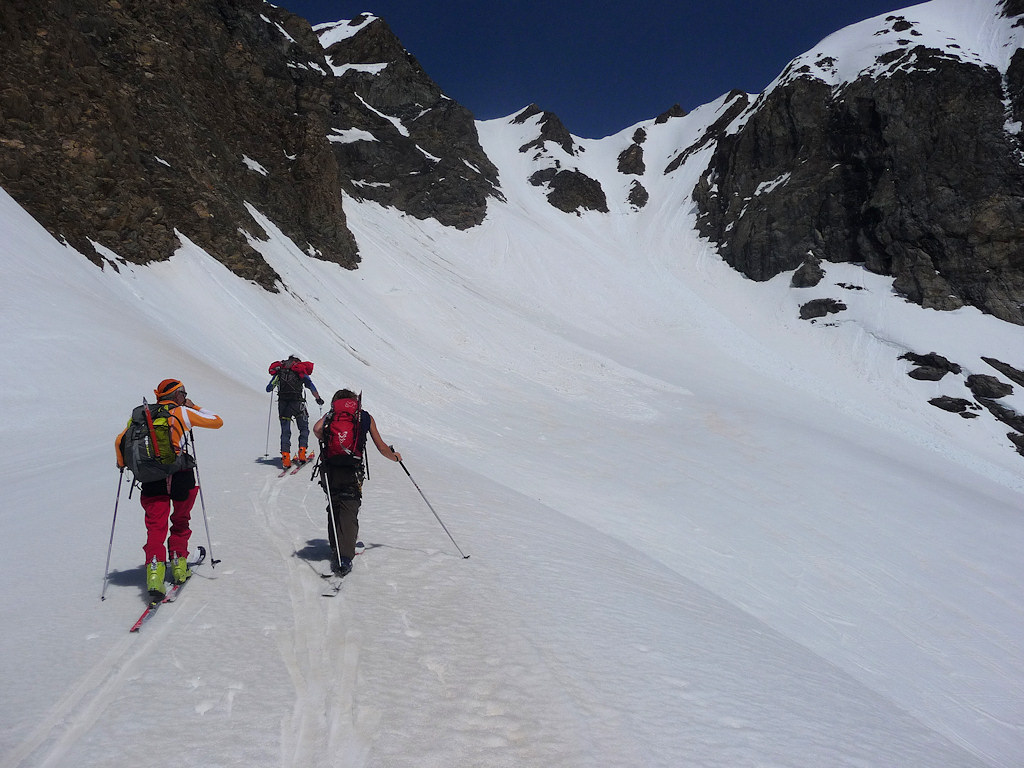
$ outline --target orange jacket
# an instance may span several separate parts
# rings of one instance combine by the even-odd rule
[[[182,440],[192,427],[199,427],[217,429],[223,425],[223,421],[220,416],[201,407],[192,408],[177,405],[173,400],[162,400],[158,402],[170,406],[171,440],[176,453],[180,453]],[[121,468],[125,466],[124,460],[121,450],[121,440],[128,428],[127,424],[125,429],[120,432],[115,440],[115,448],[117,467]]]

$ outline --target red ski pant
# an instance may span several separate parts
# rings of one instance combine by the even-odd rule
[[[143,484],[141,503],[145,512],[147,539],[144,548],[146,563],[152,562],[154,558],[159,562],[165,562],[168,556],[188,557],[188,544],[191,533],[190,526],[190,514],[199,490],[194,481],[194,474],[190,471],[175,474],[170,482],[163,481]]]

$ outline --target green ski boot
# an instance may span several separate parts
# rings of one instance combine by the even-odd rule
[[[146,583],[151,598],[155,599],[159,599],[164,597],[166,593],[165,576],[165,564],[162,562],[157,562],[154,556],[153,561],[146,567],[146,574],[147,578]]]
[[[179,584],[184,583],[192,574],[188,567],[187,557],[175,557],[172,561],[172,579],[174,583]]]

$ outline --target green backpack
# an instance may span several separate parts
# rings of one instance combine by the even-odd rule
[[[175,452],[171,436],[172,420],[178,420],[167,404],[148,404],[143,398],[143,404],[134,409],[120,445],[126,467],[133,472],[135,480],[141,483],[163,480],[179,471],[193,468],[195,464],[194,458],[183,450],[180,454]]]

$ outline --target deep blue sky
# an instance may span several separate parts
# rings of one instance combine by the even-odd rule
[[[734,88],[759,93],[793,59],[833,32],[854,22],[915,3],[901,0],[674,0],[653,2],[556,0],[509,2],[502,0],[358,0],[273,0],[277,4],[315,23],[353,18],[365,10],[385,19],[405,46],[446,93],[482,119],[506,116],[533,102],[559,116],[574,135],[596,139],[656,116],[677,102],[688,111]]]

